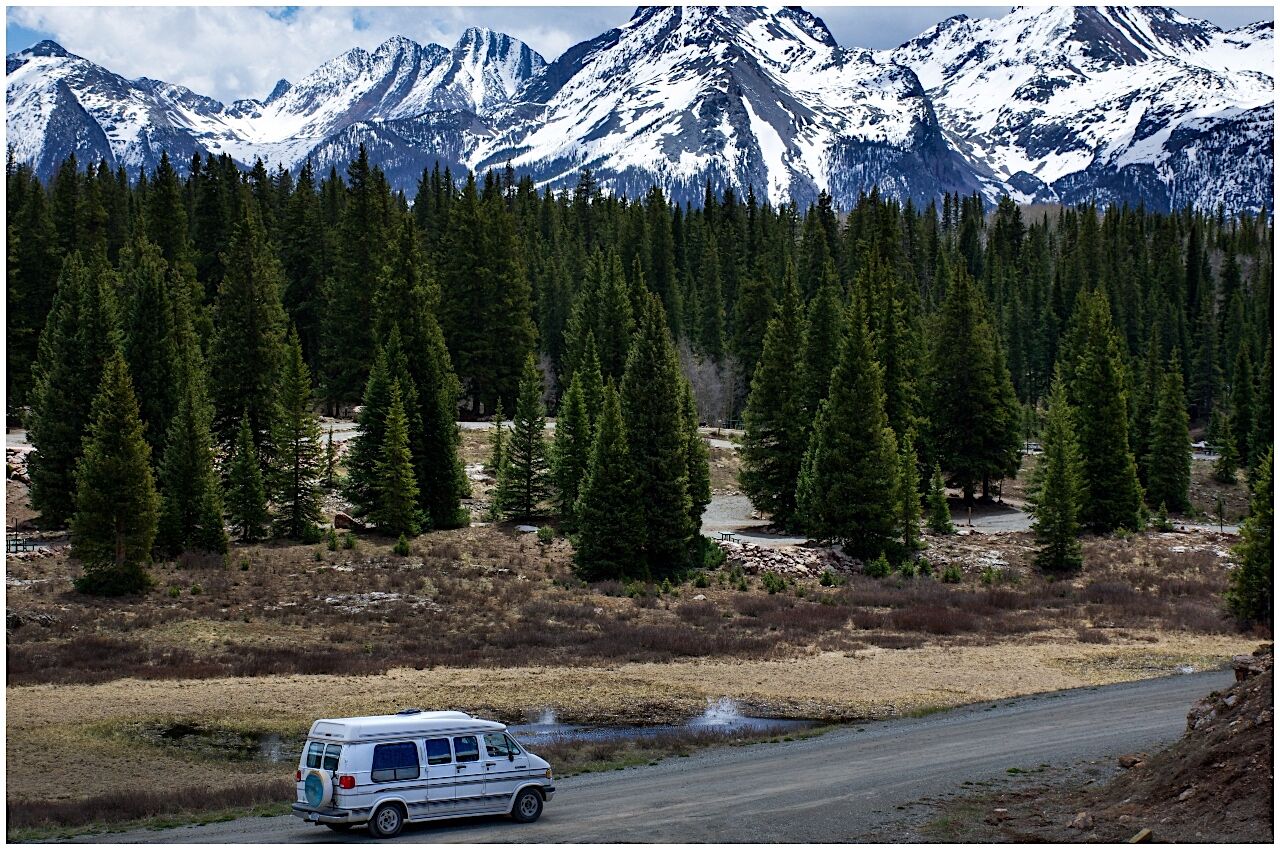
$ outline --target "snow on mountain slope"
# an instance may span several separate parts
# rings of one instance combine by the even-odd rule
[[[831,170],[859,147],[867,158],[903,166],[894,185],[881,188],[903,195],[933,194],[941,190],[923,160],[942,152],[934,172],[949,180],[948,189],[968,185],[941,145],[932,150],[920,143],[940,135],[928,100],[912,72],[876,59],[867,51],[842,49],[819,19],[794,7],[771,12],[755,7],[653,7],[640,9],[627,24],[570,50],[521,90],[510,107],[495,114],[505,129],[476,154],[481,167],[505,163],[533,171],[555,186],[572,182],[582,167],[591,167],[602,185],[618,191],[641,191],[654,181],[678,198],[698,198],[705,179],[742,190],[750,185],[776,203],[792,198],[803,202],[832,187]],[[871,169],[892,182],[893,168]]]
[[[371,53],[357,47],[325,63],[294,85],[282,79],[264,101],[242,100],[228,106],[179,86],[149,79],[127,80],[48,41],[7,57],[8,132],[18,158],[35,163],[45,176],[72,150],[82,159],[104,159],[131,169],[154,168],[164,148],[179,168],[196,152],[226,153],[243,164],[258,158],[296,167],[311,151],[350,128],[430,118],[427,123],[434,126],[440,113],[458,116],[455,126],[475,130],[474,115],[488,112],[546,64],[542,57],[521,42],[503,34],[470,28],[452,50],[393,36]]]
[[[1135,167],[1162,172],[1162,165],[1177,155],[1171,143],[1183,125],[1209,145],[1217,121],[1235,122],[1243,110],[1270,110],[1274,100],[1271,25],[1256,25],[1228,32],[1161,7],[1061,7],[1014,10],[1002,18],[974,20],[957,15],[894,50],[881,52],[880,57],[912,67],[928,89],[950,141],[990,180],[1013,187],[1025,201],[1077,194],[1086,183],[1076,175],[1089,174],[1093,181]],[[1270,178],[1246,191],[1251,206],[1267,202]],[[1169,192],[1179,175],[1163,168]]]
[[[949,18],[896,49],[876,52],[839,46],[821,20],[797,7],[640,7],[628,23],[572,47],[551,64],[515,38],[487,30],[469,28],[451,49],[392,37],[372,51],[355,48],[325,63],[296,83],[280,80],[268,97],[224,104],[180,86],[145,78],[129,80],[46,41],[7,57],[7,129],[16,155],[48,178],[68,154],[137,170],[154,168],[164,150],[181,170],[195,153],[226,153],[247,166],[257,157],[296,169],[304,159],[340,166],[364,143],[398,188],[412,189],[419,169],[436,161],[456,169],[516,166],[542,185],[567,186],[588,166],[604,189],[635,196],[657,183],[675,200],[700,202],[705,184],[806,204],[825,190],[843,207],[874,186],[896,198],[929,201],[944,191],[980,191],[991,200],[1006,190],[1019,200],[1133,201],[1163,210],[1188,204],[1255,210],[1272,203],[1274,105],[1273,25],[1265,22],[1227,31],[1161,7],[1066,7],[1018,9],[996,19]]]

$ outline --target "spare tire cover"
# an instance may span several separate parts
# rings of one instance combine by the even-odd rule
[[[307,775],[304,781],[304,795],[308,804],[314,807],[321,807],[328,803],[332,797],[333,789],[331,777],[327,771],[319,770],[312,770]]]

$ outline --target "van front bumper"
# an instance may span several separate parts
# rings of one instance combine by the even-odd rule
[[[310,823],[331,824],[359,824],[368,821],[368,810],[356,810],[333,808],[314,808],[302,803],[295,802],[292,806],[292,815]]]

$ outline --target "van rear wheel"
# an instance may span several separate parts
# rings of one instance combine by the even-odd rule
[[[379,807],[374,813],[369,822],[369,831],[375,838],[393,838],[401,832],[404,822],[404,812],[397,803],[386,803]]]
[[[543,808],[543,801],[541,795],[535,790],[531,788],[525,788],[517,795],[511,811],[511,818],[520,823],[532,823],[539,818]]]

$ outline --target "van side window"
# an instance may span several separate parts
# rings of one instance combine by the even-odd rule
[[[516,753],[509,747],[506,736],[501,733],[484,734],[484,739],[486,750],[489,756],[494,757],[508,757]]]
[[[420,772],[417,745],[410,742],[381,744],[375,746],[370,777],[373,782],[385,782],[418,778]]]
[[[340,754],[342,749],[340,745],[334,744],[327,744],[323,758],[322,767],[324,770],[335,771],[338,769]]]
[[[475,736],[466,736],[453,738],[456,760],[461,763],[466,762],[474,762],[479,760],[479,750],[478,741]]]
[[[321,766],[325,744],[318,742],[311,742],[308,746],[306,760],[306,766],[310,769],[319,769]]]
[[[428,765],[436,765],[447,764],[452,761],[452,757],[449,740],[448,738],[436,738],[426,740],[425,745]]]

